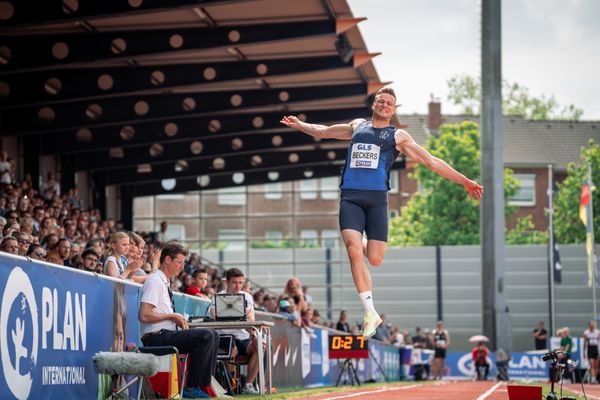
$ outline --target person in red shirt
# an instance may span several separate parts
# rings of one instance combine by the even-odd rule
[[[204,294],[202,290],[206,287],[208,280],[208,275],[206,270],[201,269],[199,270],[195,270],[192,275],[192,285],[187,288],[185,293],[190,295],[194,295],[206,299],[210,298]]]
[[[490,366],[487,360],[489,354],[489,350],[483,342],[479,342],[476,347],[472,351],[472,358],[477,376],[477,380],[487,380],[488,375]],[[482,378],[482,368],[485,371]]]

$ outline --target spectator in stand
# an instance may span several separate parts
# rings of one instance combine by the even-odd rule
[[[100,257],[98,252],[93,248],[88,248],[83,251],[82,256],[82,262],[81,269],[90,272],[96,272],[98,267],[98,262]]]
[[[0,237],[3,237],[2,232],[3,231],[5,226],[7,222],[7,221],[4,217],[0,217]]]
[[[313,300],[312,296],[308,293],[309,289],[309,287],[307,286],[303,286],[303,293],[304,299],[307,305],[307,306],[311,306]]]
[[[487,380],[488,375],[490,367],[490,365],[487,360],[489,354],[489,350],[483,342],[479,342],[476,347],[472,351],[472,358],[477,376],[477,380]],[[482,369],[484,370],[482,375]]]
[[[390,337],[389,323],[386,323],[386,318],[385,314],[381,314],[380,317],[382,321],[380,325],[376,328],[376,331],[372,338],[385,342],[388,342]]]
[[[260,289],[253,293],[253,297],[255,308],[255,310],[265,312],[266,310],[263,304],[264,296],[264,289]]]
[[[301,314],[301,324],[303,328],[310,328],[312,321],[311,323],[314,313],[313,309],[309,307],[307,310],[302,313]]]
[[[32,244],[29,248],[27,253],[26,256],[32,259],[42,261],[46,261],[46,250],[42,247],[40,245]]]
[[[22,256],[26,255],[29,248],[32,243],[32,237],[28,233],[15,231],[11,234],[17,240],[19,248],[18,250],[18,254]]]
[[[65,266],[71,266],[71,261],[69,258],[70,254],[70,250],[71,244],[69,240],[65,238],[60,238],[57,242],[50,250],[47,254],[47,260],[52,263]]]
[[[168,240],[167,233],[168,225],[167,221],[162,221],[160,224],[160,229],[158,233],[157,234],[156,240],[160,242],[161,243],[166,243]]]
[[[295,326],[300,327],[301,323],[300,319],[297,314],[294,305],[294,299],[290,298],[279,300],[279,307],[278,314],[282,316],[292,323]]]
[[[201,263],[200,256],[196,253],[191,253],[190,257],[188,261],[184,267],[185,272],[191,275],[192,275],[194,271],[201,268]]]
[[[414,348],[426,348],[426,344],[427,342],[422,330],[421,327],[416,327],[415,331],[415,335],[411,338],[411,342],[412,342]]]
[[[313,317],[311,323],[314,325],[319,325],[321,324],[320,315],[319,311],[315,309],[313,313]]]
[[[195,270],[192,274],[192,284],[186,289],[185,293],[191,295],[197,296],[204,299],[209,299],[203,292],[204,288],[207,286],[208,280],[208,275],[206,271],[202,269],[200,270]]]
[[[0,154],[0,184],[7,184],[5,185],[11,184],[12,180],[11,173],[11,164],[9,160],[8,153],[7,151],[2,151]]]
[[[71,205],[73,208],[82,209],[83,209],[83,203],[79,196],[79,193],[77,188],[73,188],[68,191],[67,196],[67,203]]]
[[[400,328],[397,326],[393,326],[390,332],[390,343],[394,345],[394,346],[398,348],[402,348],[405,346],[405,342],[404,335],[400,332]]]
[[[56,196],[60,196],[60,186],[56,179],[55,174],[50,171],[47,176],[47,181],[42,184],[40,188],[40,192],[46,200],[52,200]]]
[[[306,309],[307,305],[304,298],[303,291],[301,283],[299,279],[295,277],[289,279],[283,292],[279,299],[280,300],[284,299],[288,297],[293,299],[295,306],[296,310],[300,313]]]
[[[18,252],[19,248],[17,240],[13,237],[9,236],[10,237],[4,237],[0,243],[0,251],[13,254],[18,255]]]
[[[59,236],[53,233],[50,233],[44,237],[40,243],[40,244],[48,250],[49,250],[55,247],[59,240]]]
[[[252,287],[251,283],[247,278],[242,288],[242,292],[243,291],[251,295],[252,295]]]
[[[33,218],[29,217],[22,217],[20,221],[21,231],[30,235],[33,235],[34,233]],[[22,214],[26,214],[28,213],[24,213]]]
[[[123,279],[130,279],[141,266],[142,265],[131,263],[133,264],[125,266],[122,262],[121,256],[126,256],[129,251],[129,237],[127,233],[123,232],[115,232],[109,239],[108,248],[105,254],[104,267],[104,274],[114,277],[119,277]]]
[[[44,208],[41,206],[35,206],[33,209],[33,233],[37,235],[41,228],[42,221],[44,220],[45,216]]]
[[[136,271],[131,278],[134,282],[139,283],[144,283],[147,278],[147,274],[142,268],[144,264],[144,261],[142,257],[145,243],[142,237],[136,233],[129,231],[128,234],[130,240],[130,244],[128,253],[127,257],[121,257],[121,260],[126,267],[130,264],[134,264],[129,268],[136,269]]]
[[[533,331],[532,335],[534,339],[535,350],[544,350],[548,348],[547,343],[548,333],[544,326],[544,321],[539,321],[536,328]]]
[[[277,308],[278,306],[277,302],[277,298],[267,293],[268,294],[264,294],[262,304],[266,312],[275,313],[277,312]]]
[[[341,310],[340,312],[339,319],[336,325],[336,329],[340,331],[346,332],[350,332],[350,327],[347,321],[347,311],[345,310]]]
[[[4,224],[4,228],[2,231],[2,237],[7,237],[12,236],[13,231],[14,232],[18,232],[22,229],[18,222],[12,222],[8,221],[5,226]]]

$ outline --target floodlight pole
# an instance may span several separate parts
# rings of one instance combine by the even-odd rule
[[[481,202],[482,293],[483,331],[489,338],[492,349],[501,348],[510,352],[512,348],[512,330],[505,290],[505,233],[503,171],[502,97],[501,50],[501,0],[482,0],[482,17],[481,94],[481,175],[485,193]]]

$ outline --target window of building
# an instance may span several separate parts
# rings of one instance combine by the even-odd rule
[[[397,170],[391,170],[390,173],[390,182],[389,180],[390,186],[390,192],[393,193],[397,193],[399,190],[399,171]]]
[[[228,205],[237,206],[246,204],[246,193],[244,188],[232,187],[230,188],[223,188],[217,190],[218,194],[218,205]]]
[[[339,247],[339,237],[338,230],[334,230],[324,229],[326,230],[322,230],[321,239],[321,241],[322,247],[327,248],[335,248]]]
[[[304,200],[312,200],[317,199],[317,180],[313,179],[307,180],[300,180],[300,198]]]
[[[165,234],[166,240],[175,240],[182,241],[186,239],[185,230],[185,225],[173,223],[169,221],[167,225],[167,230]],[[156,223],[155,228],[155,232],[160,232],[160,223]]]
[[[280,244],[283,238],[283,232],[278,230],[267,230],[265,233],[265,240]]]
[[[265,185],[265,198],[271,200],[277,200],[282,198],[282,186],[281,182],[275,182],[273,183],[269,183]]]
[[[329,177],[321,179],[321,198],[328,200],[335,200],[338,198],[339,188],[339,181],[338,177]]]
[[[388,215],[389,219],[395,218],[399,216],[400,214],[398,209],[389,209],[388,211]]]
[[[535,206],[536,202],[535,193],[535,174],[514,174],[514,177],[520,182],[520,186],[515,193],[510,199],[509,202],[510,205],[523,206]]]
[[[220,229],[218,239],[220,243],[225,244],[225,250],[245,250],[246,242],[246,229]]]
[[[317,245],[318,241],[318,237],[317,230],[311,229],[304,229],[306,230],[302,230],[301,229],[300,236],[301,241],[307,244],[313,245]]]

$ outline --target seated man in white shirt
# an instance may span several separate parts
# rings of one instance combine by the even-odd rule
[[[250,332],[245,329],[228,329],[219,331],[223,334],[230,334],[235,336],[235,346],[238,355],[245,355],[249,357],[248,372],[246,379],[246,385],[242,391],[245,394],[259,394],[252,384],[256,378],[259,371],[257,346],[258,340],[254,331]],[[227,289],[220,292],[217,294],[244,294],[246,301],[246,320],[253,323],[255,320],[253,296],[248,293],[242,291],[245,279],[242,271],[236,268],[232,268],[226,271]],[[214,297],[210,308],[211,316],[215,318],[215,300]]]
[[[144,346],[175,346],[181,354],[188,353],[190,357],[187,384],[182,397],[186,398],[215,397],[215,393],[211,390],[211,376],[215,373],[217,352],[219,345],[219,336],[216,331],[202,328],[188,329],[188,323],[184,316],[174,311],[174,304],[172,294],[170,290],[170,278],[179,274],[183,268],[187,251],[177,242],[168,242],[163,248],[160,255],[160,268],[153,274],[149,275],[142,288],[139,316],[141,331],[141,340]]]

